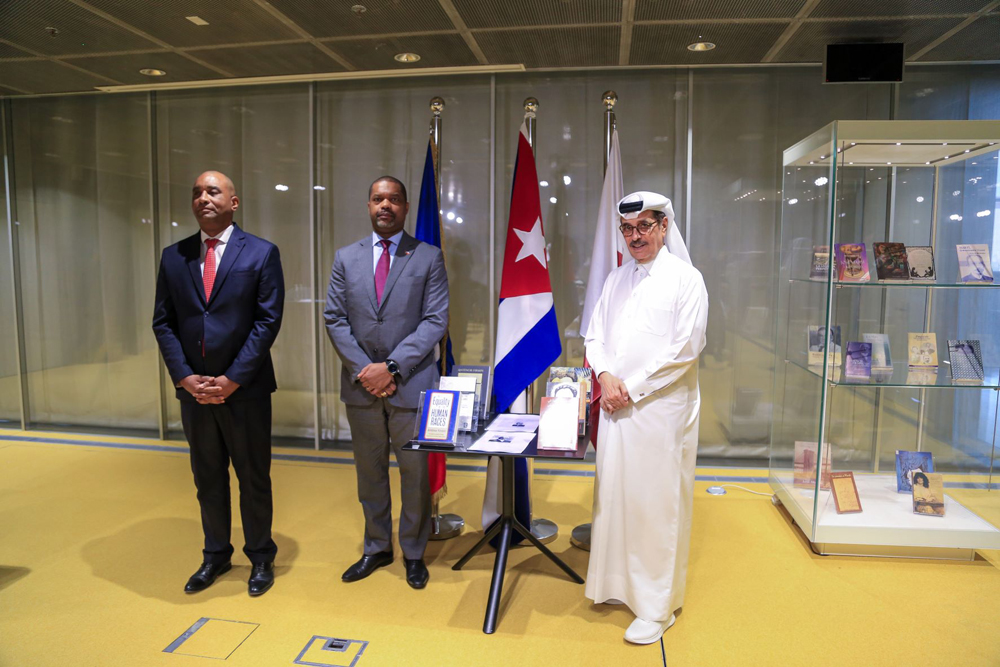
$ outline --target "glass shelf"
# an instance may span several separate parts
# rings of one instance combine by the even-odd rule
[[[870,379],[846,378],[841,367],[832,367],[827,381],[835,386],[883,388],[922,388],[975,389],[1000,389],[1000,368],[994,367],[984,369],[985,380],[981,382],[952,381],[949,365],[942,363],[936,371],[932,370],[924,376],[928,380],[924,382],[917,381],[919,371],[910,371],[906,364],[894,364],[892,373],[876,374]],[[817,377],[822,378],[822,365],[810,366],[790,359],[788,363],[808,372]]]
[[[932,282],[913,281],[885,282],[874,281],[868,282],[847,282],[833,281],[832,285],[838,289],[847,287],[854,288],[890,288],[935,289],[988,288],[1000,288],[1000,283],[966,283]],[[809,283],[826,286],[827,280],[819,280],[796,278],[790,278],[789,283]]]

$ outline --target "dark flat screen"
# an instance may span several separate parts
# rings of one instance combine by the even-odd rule
[[[828,44],[824,72],[826,83],[902,82],[904,62],[904,43],[864,43],[860,44]]]

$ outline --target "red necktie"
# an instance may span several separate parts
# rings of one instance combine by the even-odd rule
[[[375,269],[375,285],[378,304],[381,303],[383,291],[390,271],[390,255],[389,253],[390,241],[382,239],[379,243],[383,246],[383,251],[379,259]]]
[[[206,302],[210,299],[216,275],[216,258],[214,248],[219,243],[219,239],[208,239],[204,242],[207,248],[203,276],[203,280]]]

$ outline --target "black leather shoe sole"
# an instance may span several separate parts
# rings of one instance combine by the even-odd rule
[[[185,593],[191,594],[203,591],[213,584],[218,577],[231,570],[231,561],[222,565],[212,578],[206,579],[197,576],[197,574],[190,578],[185,586]]]
[[[364,557],[349,568],[342,576],[342,581],[348,583],[358,581],[367,577],[380,568],[392,564],[394,559],[392,555],[385,555],[379,554],[371,557]]]

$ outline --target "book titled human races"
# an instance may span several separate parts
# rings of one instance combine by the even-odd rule
[[[993,275],[988,244],[960,244],[956,246],[959,264],[959,274],[960,282],[967,284],[993,284]]]
[[[811,366],[817,365],[822,366],[827,338],[825,328],[820,326],[810,325],[807,330],[807,340],[808,346],[807,363]],[[829,338],[832,345],[829,364],[839,366],[841,362],[841,329],[839,325],[829,326]]]
[[[936,278],[934,255],[933,247],[929,246],[906,246],[911,281],[935,282]]]
[[[836,472],[831,474],[831,480],[832,490],[837,514],[858,513],[863,512],[854,477],[853,472]]]
[[[830,250],[829,246],[813,246],[812,262],[809,277],[812,280],[825,280],[828,278],[830,269]]]
[[[835,254],[838,282],[870,282],[870,275],[866,247],[864,243],[835,244]]]
[[[903,243],[885,242],[879,242],[872,244],[875,257],[877,277],[879,281],[898,282],[910,280],[910,272],[907,257],[907,248]]]
[[[897,493],[910,493],[912,489],[912,478],[914,474],[919,472],[928,473],[934,471],[933,455],[929,452],[923,452],[896,450],[895,454]]]
[[[966,339],[964,340],[948,340],[948,349],[952,380],[959,382],[982,382],[984,378],[984,370],[982,358],[980,340]]]
[[[847,345],[844,374],[846,378],[863,379],[867,379],[871,377],[872,367],[872,344],[867,342],[850,341]]]
[[[444,390],[430,390],[422,393],[420,405],[420,415],[414,440],[434,444],[454,444],[458,433],[459,410],[462,397],[462,393],[458,391]]]
[[[458,431],[475,431],[478,424],[478,416],[477,409],[479,405],[476,399],[476,378],[471,376],[460,377],[456,376],[442,376],[439,381],[439,389],[463,392],[459,409],[459,416]]]
[[[939,473],[927,472],[915,472],[912,476],[912,489],[913,513],[918,514],[941,517],[945,516],[945,509],[943,485],[943,475]]]
[[[484,420],[488,417],[489,411],[489,400],[492,391],[491,380],[492,375],[490,366],[486,365],[455,365],[452,370],[452,374],[459,377],[476,377],[476,399],[479,404],[480,408],[479,416],[480,420]]]
[[[910,368],[917,369],[936,369],[938,365],[936,338],[936,334],[932,333],[918,333],[910,332],[908,335],[908,364]]]

